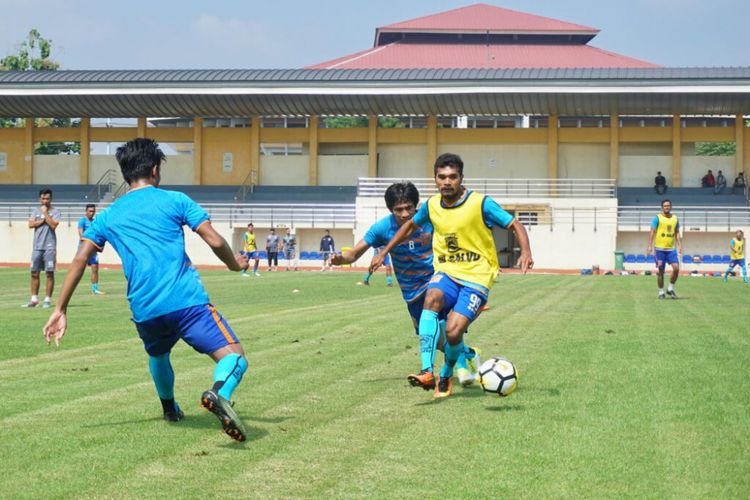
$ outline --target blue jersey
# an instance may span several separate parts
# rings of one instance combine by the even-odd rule
[[[416,231],[405,241],[393,248],[390,253],[395,274],[405,301],[410,303],[418,299],[424,292],[434,271],[432,261],[432,225],[427,225]],[[400,228],[394,216],[388,215],[371,226],[363,238],[366,243],[375,248],[381,247],[387,244]]]
[[[208,303],[209,299],[202,285],[198,274],[185,252],[183,226],[187,225],[194,231],[210,217],[197,203],[183,193],[164,190],[149,186],[134,190],[119,199],[107,210],[99,213],[82,238],[92,241],[100,250],[108,240],[121,258],[124,273],[128,283],[127,294],[134,321],[143,322],[174,311]]]
[[[86,216],[83,216],[79,219],[78,224],[78,228],[83,230],[84,232],[90,227],[93,222],[93,221],[88,219]]]
[[[483,222],[487,228],[491,229],[496,226],[503,228],[507,228],[514,222],[514,217],[500,206],[496,201],[486,195],[482,201],[481,209]],[[413,221],[417,226],[424,227],[429,224],[431,226],[428,203],[423,203],[413,218]],[[450,277],[463,285],[468,286],[481,292],[486,296],[489,292],[488,288],[480,284],[463,280]],[[471,191],[467,189],[463,196],[454,207],[457,207],[463,204],[471,193]]]

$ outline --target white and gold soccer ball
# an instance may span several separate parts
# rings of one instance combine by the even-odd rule
[[[484,391],[489,395],[494,395],[502,397],[508,396],[516,389],[518,380],[518,374],[515,367],[509,360],[500,357],[496,357],[485,360],[481,365],[479,369],[479,381]]]

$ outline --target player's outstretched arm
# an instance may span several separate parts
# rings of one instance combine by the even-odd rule
[[[654,239],[656,231],[654,228],[651,228],[650,231],[646,255],[648,255],[652,254],[653,248]]]
[[[418,227],[411,219],[401,226],[394,236],[388,243],[372,260],[369,268],[369,272],[374,272],[382,265],[383,261],[393,248],[404,241],[416,231]]]
[[[530,244],[527,232],[522,224],[518,220],[514,220],[510,227],[512,229],[519,244],[521,251],[517,264],[520,268],[523,274],[526,274],[528,270],[533,267],[533,259],[531,251]]]
[[[338,265],[351,264],[360,258],[370,247],[364,240],[360,240],[352,249],[340,255],[333,255],[331,258],[331,265]]]
[[[248,260],[246,256],[242,255],[235,255],[227,242],[213,227],[210,221],[206,221],[196,228],[196,233],[204,240],[213,251],[216,256],[226,265],[229,270],[236,271],[242,271],[248,269]]]
[[[97,249],[91,241],[87,240],[82,240],[64,281],[59,299],[56,307],[43,329],[43,333],[48,346],[54,337],[56,347],[58,346],[67,329],[67,308],[71,298],[84,272],[88,261]]]

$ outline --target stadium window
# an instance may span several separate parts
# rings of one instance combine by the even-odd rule
[[[90,127],[95,128],[133,128],[137,127],[137,118],[129,117],[110,117],[108,118],[92,118],[90,122]]]
[[[303,154],[303,147],[302,143],[261,143],[260,150],[262,156],[294,156]]]
[[[534,226],[538,225],[538,212],[517,212],[516,215],[518,220],[522,225],[527,226]]]

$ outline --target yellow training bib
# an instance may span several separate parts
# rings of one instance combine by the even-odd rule
[[[246,252],[252,252],[257,251],[255,233],[244,232],[244,241],[243,250]]]
[[[744,251],[744,246],[745,242],[744,237],[742,241],[735,239],[732,240],[731,250],[731,254],[730,256],[732,260],[736,260],[743,259],[745,254]]]
[[[435,269],[457,279],[479,284],[489,290],[492,286],[498,270],[497,254],[491,229],[485,224],[482,214],[483,196],[471,191],[463,203],[457,206],[446,208],[441,205],[441,195],[434,195],[428,201],[429,217],[434,229],[433,238],[433,261]]]
[[[658,224],[655,237],[654,246],[657,249],[670,250],[675,248],[676,231],[678,223],[677,216],[673,214],[669,217],[665,217],[662,213],[657,214],[658,220]]]

